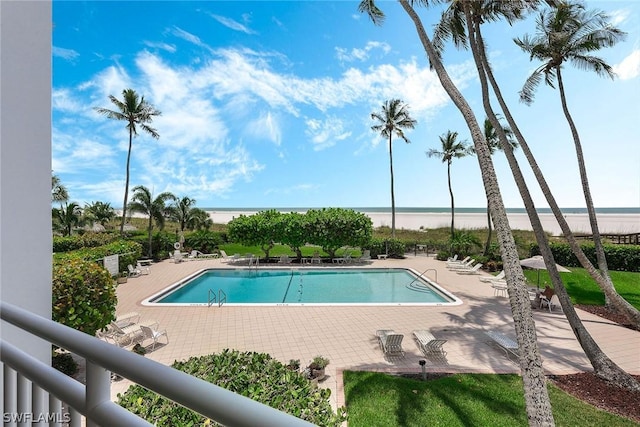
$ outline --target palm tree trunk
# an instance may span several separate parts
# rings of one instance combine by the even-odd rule
[[[492,223],[490,211],[489,206],[489,204],[487,204],[487,214],[488,234],[487,239],[485,245],[484,252],[483,256],[488,256],[489,254],[492,236]]]
[[[451,180],[450,170],[451,164],[451,160],[449,159],[447,163],[448,185],[450,195],[451,203],[451,237],[453,240],[455,231],[454,222],[454,197],[452,189]]]
[[[392,239],[395,239],[395,207],[394,184],[393,162],[392,149],[392,137],[390,132],[389,139],[389,154],[390,160],[391,194],[391,200],[392,220],[391,235]]]
[[[506,275],[508,292],[520,354],[519,363],[523,380],[525,401],[528,419],[530,424],[545,426],[553,426],[554,422],[537,340],[534,322],[524,276],[520,265],[516,246],[509,225],[492,162],[483,134],[470,107],[449,77],[426,33],[420,19],[407,0],[399,0],[403,8],[413,21],[421,41],[428,55],[431,64],[438,76],[443,87],[463,116],[471,134],[481,171],[483,181],[499,241]]]
[[[550,207],[567,241],[580,264],[598,284],[601,289],[617,310],[625,316],[636,327],[640,328],[640,311],[619,295],[614,287],[609,274],[598,271],[587,257],[572,232],[548,185],[540,168],[524,137],[520,131],[503,98],[499,87],[484,55],[485,48],[481,37],[478,42],[488,78],[508,124],[516,138]]]
[[[128,196],[129,185],[130,173],[130,159],[132,147],[132,143],[133,131],[130,125],[129,132],[129,144],[127,157],[126,168],[125,191],[123,204],[122,219],[120,229],[120,234],[124,236],[124,227],[126,219],[127,204]]]
[[[594,206],[589,186],[584,157],[578,132],[574,122],[569,112],[560,68],[558,66],[556,73],[563,112],[568,122],[574,142],[582,185],[594,243],[598,267],[603,275],[609,275],[607,262],[605,256],[598,225]],[[610,303],[605,295],[607,305],[610,305]]]
[[[486,75],[489,65],[482,49],[483,45],[479,24],[471,25],[471,17],[467,15],[469,38],[481,85],[482,91],[483,104],[488,117],[496,131],[505,153],[528,214],[537,241],[555,290],[568,321],[575,335],[590,361],[597,375],[628,388],[640,390],[640,385],[629,375],[606,356],[586,329],[583,323],[577,314],[560,276],[547,238],[536,210],[525,180],[506,135],[491,107]]]
[[[148,244],[149,242],[148,256],[151,260],[152,258],[152,239],[153,217],[150,212],[148,227]]]

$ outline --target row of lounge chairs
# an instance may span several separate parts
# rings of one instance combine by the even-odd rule
[[[457,255],[453,258],[446,261],[446,267],[450,270],[454,271],[459,274],[478,274],[482,264],[478,263],[474,265],[475,260],[468,256],[464,259],[460,261],[457,260]]]
[[[165,339],[167,345],[169,342],[168,335],[166,330],[159,330],[157,321],[141,321],[139,312],[130,312],[118,316],[115,321],[112,321],[106,330],[97,332],[97,337],[107,342],[111,342],[120,347],[124,347],[136,343],[142,343],[147,340],[152,340],[152,352],[162,337]]]
[[[446,352],[443,347],[447,340],[437,339],[427,330],[414,330],[412,333],[418,347],[424,355],[428,357],[433,356],[446,357]],[[376,336],[385,357],[404,356],[404,351],[402,347],[402,343],[404,335],[396,332],[390,329],[381,329],[376,331]]]

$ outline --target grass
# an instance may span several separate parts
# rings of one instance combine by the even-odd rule
[[[350,427],[401,426],[468,426],[473,425],[498,427],[527,426],[522,380],[518,375],[472,374],[458,374],[428,381],[423,381],[372,372],[344,371],[344,389]],[[565,393],[550,383],[549,392],[556,426],[634,426],[639,424],[624,418],[597,409]]]
[[[571,273],[560,273],[571,299],[574,304],[595,305],[604,305],[605,301],[603,292],[584,268],[571,268]],[[615,288],[621,296],[636,308],[640,310],[640,273],[633,272],[611,271],[610,274]],[[534,270],[525,270],[524,273],[529,283],[534,287],[537,282],[537,278],[538,272]],[[540,287],[543,288],[551,283],[549,275],[546,270],[540,270]]]

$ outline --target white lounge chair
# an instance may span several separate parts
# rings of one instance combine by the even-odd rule
[[[454,270],[456,273],[461,274],[479,274],[478,271],[482,266],[483,265],[482,263],[478,263],[473,266],[473,267],[465,269],[458,269]]]
[[[457,261],[458,257],[458,254],[456,254],[452,257],[449,257],[447,260],[447,262],[453,262]]]
[[[494,277],[493,275],[480,277],[479,279],[481,282],[490,283],[501,280],[505,278],[505,272],[503,269],[502,271],[496,275]]]
[[[364,250],[362,254],[357,260],[357,261],[361,263],[371,260],[370,251],[370,250],[366,249],[368,250]]]
[[[133,324],[137,324],[140,319],[140,314],[137,312],[129,312],[116,316],[115,323],[120,327],[125,327]]]
[[[160,331],[148,326],[140,325],[141,330],[143,335],[143,340],[149,339],[153,340],[152,351],[153,351],[160,338],[164,336],[166,340],[166,344],[170,343],[169,342],[168,335],[166,330]]]
[[[459,263],[448,263],[446,266],[448,269],[453,270],[463,269],[470,268],[475,261],[475,259],[469,258],[469,259],[463,262]]]
[[[132,267],[134,266],[130,264],[128,266],[128,277],[137,277],[144,274],[146,275],[150,274],[150,269],[147,267],[142,267],[140,266],[136,268]]]
[[[313,255],[310,260],[310,264],[316,264],[321,265],[322,263],[322,259],[320,256],[319,251],[314,251]]]
[[[455,267],[456,266],[463,265],[467,263],[468,263],[471,258],[469,255],[462,260],[453,259],[446,262],[447,267],[451,266]]]
[[[291,260],[288,255],[284,254],[282,255],[281,255],[279,259],[278,264],[289,265],[291,262]]]
[[[225,263],[235,262],[239,260],[240,259],[240,255],[238,254],[234,254],[232,257],[228,256],[224,250],[220,250],[220,255],[222,258],[222,262]]]
[[[376,333],[381,347],[385,356],[385,357],[398,356],[404,356],[404,352],[402,346],[402,341],[404,337],[402,334],[395,333],[393,330],[378,330]]]
[[[414,339],[415,339],[420,350],[427,356],[433,355],[446,356],[446,351],[442,348],[443,344],[447,342],[447,340],[437,339],[427,330],[414,330],[413,333]]]

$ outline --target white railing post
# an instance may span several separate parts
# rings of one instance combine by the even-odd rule
[[[17,378],[17,412],[18,416],[23,416],[26,414],[31,413],[31,383],[28,378],[24,376],[20,373],[18,373]]]
[[[3,385],[4,398],[4,402],[3,414],[13,414],[17,413],[17,372],[6,364],[3,364],[4,386]],[[4,423],[4,426],[15,426],[16,422],[8,422]]]
[[[62,424],[62,420],[63,416],[62,411],[62,402],[52,394],[49,394],[49,411],[53,414],[57,414],[55,421],[50,424],[51,427],[60,427]]]
[[[35,417],[33,421],[33,425],[40,425],[44,426],[49,425],[49,421],[43,417],[49,416],[48,411],[48,405],[46,404],[45,395],[46,392],[36,384],[32,382],[32,390],[31,394],[32,404],[32,415]]]
[[[85,412],[87,415],[87,427],[99,427],[99,425],[90,419],[95,417],[91,416],[97,408],[105,402],[110,402],[110,371],[86,359],[86,405]]]

